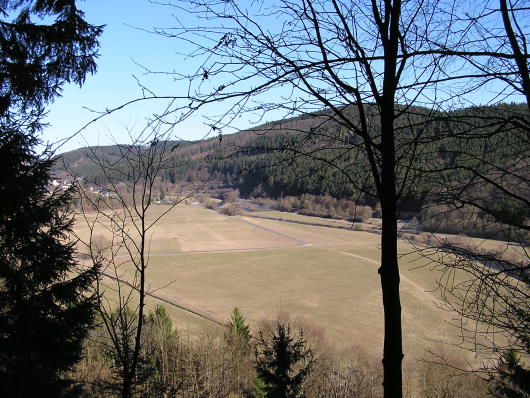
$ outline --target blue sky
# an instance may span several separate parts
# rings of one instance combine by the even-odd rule
[[[173,7],[155,4],[147,0],[89,0],[78,2],[78,6],[85,11],[86,20],[93,25],[107,25],[100,40],[101,47],[97,74],[88,77],[82,88],[71,85],[64,85],[63,96],[50,105],[47,121],[49,125],[43,132],[43,141],[52,144],[59,153],[88,145],[105,145],[130,142],[128,130],[139,131],[145,124],[146,118],[163,110],[165,101],[143,101],[107,116],[77,134],[80,129],[98,115],[85,108],[101,111],[114,108],[128,101],[142,96],[142,90],[138,85],[136,79],[160,96],[184,97],[188,87],[182,82],[174,81],[170,75],[150,76],[140,64],[154,71],[174,71],[185,74],[194,72],[197,68],[197,59],[181,56],[191,51],[183,41],[164,37],[147,32],[155,27],[164,28],[177,26],[180,17],[187,26],[196,26],[202,22],[190,20],[191,16]],[[226,103],[216,103],[178,125],[174,131],[174,139],[199,140],[210,132],[205,120],[209,115],[223,114]],[[284,114],[274,112],[267,114],[267,120],[258,119],[249,115],[238,115],[228,132],[233,132],[255,123],[278,119]],[[493,83],[471,94],[472,103],[485,103],[494,95],[492,89],[502,90]],[[289,87],[280,87],[275,91],[271,90],[264,94],[268,103],[280,103],[290,92]],[[280,28],[282,22],[265,17],[260,26],[266,30]],[[252,11],[253,3],[245,0],[240,0],[240,4]],[[255,80],[249,83],[246,79],[243,84],[256,84]],[[209,79],[208,84],[215,84]],[[509,99],[518,101],[517,97]],[[295,93],[294,98],[300,93]]]
[[[182,70],[184,66],[191,67],[190,62],[177,55],[175,50],[183,51],[182,44],[173,39],[163,38],[135,28],[148,29],[155,27],[175,26],[175,16],[170,13],[178,11],[143,0],[90,0],[78,2],[79,7],[85,12],[86,20],[92,24],[106,26],[100,41],[101,47],[97,74],[88,77],[82,88],[72,85],[65,85],[62,95],[50,106],[47,121],[49,125],[43,132],[43,140],[56,146],[61,145],[58,150],[61,152],[87,145],[99,145],[111,144],[116,141],[122,143],[128,140],[127,128],[142,128],[145,118],[161,109],[163,103],[141,103],[106,117],[66,142],[60,141],[72,135],[97,115],[86,108],[100,111],[117,106],[131,99],[141,96],[142,92],[132,75],[138,78],[161,95],[173,95],[178,96],[185,92],[185,87],[181,84],[168,84],[168,79],[150,78],[138,64],[148,67],[153,70]],[[204,126],[202,118],[198,115],[179,126],[177,134],[180,138],[193,140],[202,138],[208,129]]]

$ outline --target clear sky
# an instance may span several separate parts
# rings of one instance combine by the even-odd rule
[[[165,101],[143,101],[107,116],[85,129],[81,129],[99,114],[87,110],[101,111],[114,108],[143,95],[137,80],[160,96],[185,97],[188,87],[182,82],[174,81],[169,74],[157,75],[147,74],[143,66],[153,71],[174,71],[185,74],[193,73],[197,68],[196,59],[178,55],[192,52],[184,42],[176,39],[164,37],[148,32],[154,28],[168,28],[178,26],[179,17],[188,26],[195,26],[189,15],[175,8],[154,3],[148,0],[78,0],[78,5],[85,13],[86,20],[93,25],[106,25],[100,41],[100,56],[98,60],[98,72],[92,76],[88,76],[82,88],[71,85],[64,85],[63,96],[50,105],[47,121],[50,125],[43,131],[43,141],[52,144],[59,153],[88,145],[105,145],[130,142],[128,130],[138,130],[144,126],[146,118],[164,109]],[[222,113],[226,104],[214,104],[204,112],[198,113],[176,127],[175,138],[190,140],[201,140],[210,131],[205,116]],[[252,125],[251,115],[236,118],[231,131],[223,131],[224,134]],[[473,103],[486,103],[493,93],[476,91]],[[267,91],[268,101],[281,103],[284,93],[280,91],[272,92]],[[272,29],[281,24],[271,19],[262,24]],[[268,120],[279,119],[282,115],[273,112],[267,115]],[[237,0],[251,9],[254,3],[249,0]]]
[[[182,72],[187,68],[193,68],[191,62],[176,54],[176,50],[185,52],[185,48],[175,40],[162,37],[134,28],[149,29],[156,27],[169,27],[176,26],[175,9],[153,4],[146,0],[86,0],[78,3],[89,23],[106,26],[100,41],[100,56],[98,60],[98,72],[94,75],[88,76],[82,88],[72,85],[65,85],[62,96],[50,106],[47,121],[50,125],[43,131],[43,140],[56,146],[60,144],[59,153],[88,145],[103,145],[117,142],[124,143],[128,141],[127,129],[143,126],[146,117],[162,109],[163,103],[141,103],[106,117],[100,122],[95,123],[78,135],[63,143],[63,139],[71,136],[98,115],[84,108],[100,111],[115,107],[134,98],[141,97],[142,91],[133,76],[139,78],[145,85],[154,90],[160,95],[169,95],[180,96],[186,93],[183,84],[168,84],[169,79],[161,79],[146,75],[142,65],[154,70],[177,70]],[[198,115],[178,127],[178,138],[193,140],[202,138],[208,130],[201,117]]]

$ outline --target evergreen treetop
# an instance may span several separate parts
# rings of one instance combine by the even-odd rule
[[[83,18],[83,13],[77,9],[75,0],[0,0],[0,315],[0,397],[62,397],[79,395],[78,385],[65,375],[81,359],[84,341],[94,321],[96,298],[88,292],[97,275],[97,267],[85,268],[75,258],[75,239],[71,236],[73,219],[68,209],[72,192],[59,190],[48,191],[51,162],[49,152],[37,153],[38,134],[41,129],[46,105],[59,95],[62,85],[67,82],[83,83],[87,74],[95,72],[98,40],[103,28],[90,25]]]
[[[292,398],[303,397],[303,383],[309,374],[314,363],[313,352],[308,346],[301,329],[296,339],[292,334],[290,326],[278,323],[276,329],[268,340],[260,330],[260,332],[255,354],[256,358],[255,366],[257,377],[265,383],[266,387],[267,397],[272,398]]]

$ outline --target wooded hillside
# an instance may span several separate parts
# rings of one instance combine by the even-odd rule
[[[376,206],[373,183],[362,151],[358,150],[359,138],[352,136],[332,119],[330,112],[322,111],[317,113],[270,123],[231,135],[199,142],[171,142],[172,149],[165,168],[161,174],[161,185],[190,184],[209,181],[209,186],[239,189],[242,197],[264,197],[278,199],[290,196],[298,197],[305,194],[352,200],[364,206]],[[513,167],[519,170],[529,168],[530,148],[516,145],[525,130],[510,127],[511,131],[498,132],[505,127],[498,120],[529,118],[524,106],[512,104],[493,107],[476,107],[448,113],[419,108],[403,110],[396,123],[406,127],[399,131],[398,143],[417,140],[415,153],[401,152],[398,167],[398,176],[408,184],[402,187],[400,198],[402,214],[406,217],[431,214],[437,187],[448,182],[456,186],[470,181],[477,169],[488,174],[487,164],[505,164],[507,168]],[[55,165],[55,175],[68,179],[72,176],[82,176],[87,183],[105,187],[107,178],[94,159],[103,160],[124,175],[128,175],[125,163],[120,160],[125,146],[114,145],[79,149],[60,155]],[[523,208],[491,187],[484,192],[483,200],[495,204],[495,208],[506,218],[521,222],[530,216],[528,208]],[[448,224],[438,220],[436,229],[445,232],[453,232]],[[509,178],[503,176],[503,183],[510,185]],[[378,119],[373,116],[375,132]],[[366,111],[372,111],[372,105],[366,105]],[[517,191],[518,187],[510,186],[510,190]],[[356,118],[352,107],[351,117]]]

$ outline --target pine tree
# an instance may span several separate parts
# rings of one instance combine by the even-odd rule
[[[310,371],[314,362],[312,350],[308,347],[301,330],[296,340],[292,335],[290,326],[278,323],[276,330],[269,339],[265,338],[264,334],[260,332],[256,350],[256,362],[255,366],[257,377],[263,381],[268,398],[292,398],[303,397],[303,383]]]
[[[76,0],[5,0],[0,2],[0,115],[3,127],[7,121],[16,122],[18,127],[24,127],[26,135],[38,131],[45,111],[44,106],[52,101],[60,94],[62,85],[66,82],[73,82],[80,85],[84,82],[86,75],[95,72],[98,46],[98,37],[102,32],[102,27],[90,25],[83,19],[84,15],[76,6]]]
[[[237,341],[248,344],[250,341],[250,329],[246,322],[244,317],[237,306],[235,306],[232,312],[230,321],[227,324],[227,329],[225,334],[225,338],[229,344]]]
[[[72,382],[62,377],[81,358],[83,342],[92,323],[96,302],[92,296],[84,294],[96,276],[96,269],[78,271],[74,255],[74,241],[69,238],[73,220],[67,209],[70,198],[70,191],[47,192],[50,162],[35,154],[32,149],[35,145],[35,139],[14,131],[0,131],[0,241],[0,397],[61,397],[73,393]]]
[[[495,385],[493,392],[495,396],[511,398],[523,398],[530,397],[530,370],[526,369],[521,363],[519,354],[514,350],[507,350],[502,356],[497,367],[497,373],[493,378]]]
[[[249,392],[246,387],[250,381],[248,377],[251,372],[252,367],[251,358],[251,339],[250,328],[238,307],[234,307],[231,314],[230,319],[227,323],[224,336],[226,345],[232,366],[232,373],[231,378],[237,385],[240,393],[248,395]]]
[[[148,318],[148,322],[152,325],[157,328],[157,330],[161,333],[163,337],[168,338],[172,335],[173,331],[173,323],[171,318],[167,312],[166,308],[162,305],[157,305],[154,310],[154,311],[149,314]]]
[[[82,356],[82,345],[93,322],[96,301],[87,291],[96,277],[96,269],[80,269],[75,259],[75,241],[70,237],[73,220],[68,208],[71,197],[71,191],[46,191],[50,175],[51,153],[37,154],[39,142],[37,137],[42,127],[46,104],[52,102],[65,82],[83,83],[86,75],[95,71],[99,36],[103,29],[84,22],[83,14],[75,7],[75,0],[9,0],[0,2],[0,318],[0,397],[60,397],[77,395],[77,385],[65,376]]]

